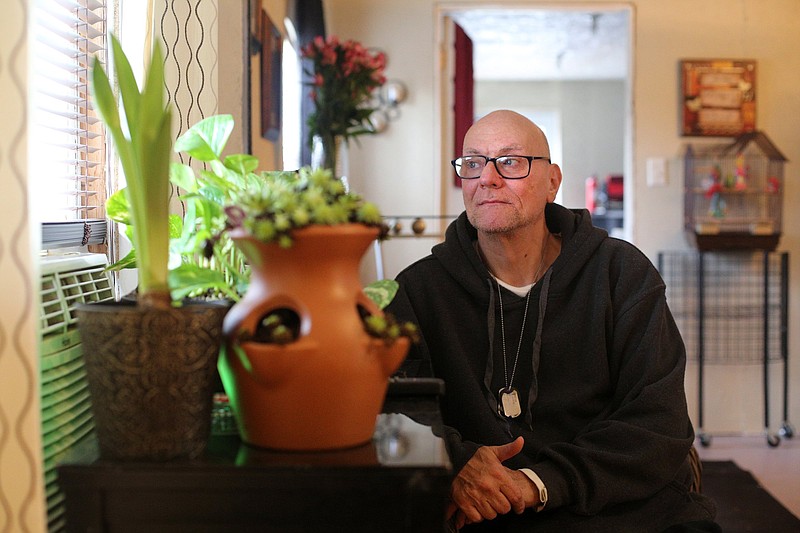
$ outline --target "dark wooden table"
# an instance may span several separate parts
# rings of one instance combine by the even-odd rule
[[[439,399],[442,383],[430,380],[393,380],[372,441],[364,446],[341,451],[314,453],[280,453],[249,447],[235,435],[212,435],[206,456],[199,460],[162,463],[124,463],[94,459],[83,463],[63,464],[58,467],[59,484],[65,495],[67,530],[71,532],[224,532],[377,531],[444,532],[444,517],[452,471],[440,430]]]

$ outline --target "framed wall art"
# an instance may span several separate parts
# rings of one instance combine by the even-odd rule
[[[736,136],[756,130],[756,62],[752,60],[736,60],[713,59],[709,60],[680,60],[681,82],[681,136]]]
[[[263,7],[263,0],[248,0],[249,20],[250,53],[254,55],[260,52],[263,32],[262,29],[263,21],[262,17]]]
[[[273,142],[277,141],[280,135],[281,129],[282,99],[282,36],[279,30],[270,20],[265,11],[261,11],[262,20],[261,27],[262,36],[261,41],[261,129],[262,137]]]

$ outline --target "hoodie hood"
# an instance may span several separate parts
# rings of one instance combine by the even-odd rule
[[[552,276],[550,291],[556,293],[572,281],[608,235],[606,231],[593,226],[589,212],[585,209],[571,210],[558,204],[548,203],[545,208],[545,218],[547,227],[550,232],[560,236],[562,241],[561,253],[551,266]],[[488,304],[487,281],[491,276],[475,250],[474,243],[477,239],[477,231],[467,218],[465,211],[447,227],[445,241],[432,248],[432,253],[454,279],[475,297]],[[467,261],[465,268],[464,257]]]

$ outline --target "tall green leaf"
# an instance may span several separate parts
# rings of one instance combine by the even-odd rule
[[[109,203],[111,214],[131,227],[139,277],[140,302],[155,303],[150,294],[168,294],[167,275],[169,255],[169,167],[172,150],[171,114],[164,101],[164,64],[160,45],[154,43],[152,56],[141,94],[128,60],[116,36],[112,35],[110,56],[120,93],[124,114],[124,120],[107,75],[97,59],[92,63],[91,88],[96,108],[112,137],[126,179],[125,204],[118,195],[112,196]]]
[[[115,74],[117,78],[124,111],[128,128],[128,134],[131,139],[135,138],[138,124],[135,119],[139,114],[139,110],[141,98],[138,85],[129,62],[116,36],[112,34],[111,38],[112,46],[111,51]]]

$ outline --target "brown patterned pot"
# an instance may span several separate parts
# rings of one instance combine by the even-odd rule
[[[193,303],[178,308],[152,309],[139,307],[133,302],[82,304],[76,309],[97,436],[102,458],[121,460],[163,460],[196,458],[203,454],[209,438],[215,366],[219,355],[222,322],[228,306],[217,302]]]
[[[220,374],[234,410],[242,439],[252,445],[273,449],[303,451],[342,449],[366,443],[371,439],[385,395],[389,377],[401,363],[408,350],[408,339],[402,338],[389,344],[369,336],[364,329],[359,310],[371,314],[383,313],[364,295],[359,277],[360,260],[370,243],[376,238],[378,229],[357,224],[335,226],[312,226],[293,233],[294,244],[288,248],[262,243],[241,232],[232,232],[231,236],[247,257],[252,269],[250,285],[243,299],[232,307],[224,322],[225,345],[220,357]],[[287,310],[298,319],[299,338],[292,343],[281,345],[258,341],[255,335],[263,318],[278,309]]]

